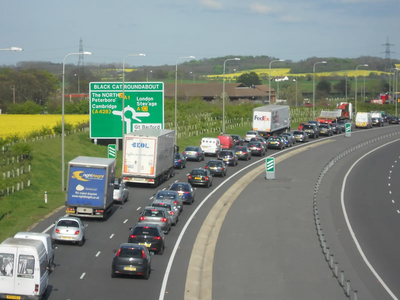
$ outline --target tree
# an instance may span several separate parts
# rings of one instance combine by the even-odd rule
[[[331,92],[331,83],[325,79],[324,79],[317,83],[316,89],[317,91],[322,92],[328,94]]]
[[[284,96],[286,99],[288,103],[288,104],[293,106],[297,104],[298,105],[303,103],[303,97],[301,91],[301,86],[299,85],[297,89],[297,103],[296,100],[296,86],[288,86],[284,91]]]
[[[334,87],[335,90],[343,95],[345,95],[346,93],[346,81],[345,79],[341,79],[339,83],[335,84]],[[348,95],[350,93],[351,89],[351,85],[349,81],[347,81],[347,93]]]
[[[258,75],[258,74],[254,72],[249,72],[251,73],[244,73],[237,78],[237,82],[240,83],[242,83],[247,86],[257,85],[261,85],[262,84],[261,80]]]

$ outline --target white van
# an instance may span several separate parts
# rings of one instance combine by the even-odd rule
[[[46,250],[44,245],[41,241],[28,239],[8,238],[0,244],[0,299],[32,299],[39,300],[46,293],[48,285],[48,277],[49,273],[47,269],[48,264]]]
[[[201,139],[200,147],[205,154],[213,155],[218,156],[218,155],[221,151],[221,144],[219,139],[217,138],[205,137]]]
[[[356,127],[357,128],[372,128],[372,118],[370,113],[366,112],[358,112],[356,116],[356,121],[355,119]]]
[[[28,232],[19,232],[13,237],[16,238],[32,239],[41,241],[44,245],[46,249],[47,259],[49,264],[48,267],[49,270],[52,271],[54,270],[54,246],[52,243],[51,237],[50,235],[46,233]]]

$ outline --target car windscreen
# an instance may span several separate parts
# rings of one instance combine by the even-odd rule
[[[164,211],[155,209],[146,209],[145,211],[144,209],[143,216],[154,217],[165,217]]]
[[[192,147],[188,146],[190,147],[186,147],[185,151],[198,151],[198,148],[196,147]]]
[[[156,228],[152,227],[144,226],[146,227],[137,227],[133,230],[132,235],[143,235],[158,236],[159,234],[158,230]]]
[[[125,248],[125,247],[120,249],[118,257],[122,257],[122,258],[126,257],[137,258],[142,258],[142,249],[134,248]]]
[[[190,187],[188,185],[178,184],[173,184],[170,189],[170,190],[179,191],[190,191]]]
[[[78,222],[77,222],[73,220],[62,220],[58,222],[57,225],[58,226],[66,227],[70,227],[79,228],[79,226]]]

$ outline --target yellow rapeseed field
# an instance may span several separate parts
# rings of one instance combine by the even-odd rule
[[[16,115],[0,114],[0,137],[6,137],[13,134],[17,134],[21,137],[30,132],[34,130],[40,130],[43,126],[47,126],[51,128],[63,119],[61,115]],[[75,124],[89,121],[89,115],[65,115],[65,122]]]

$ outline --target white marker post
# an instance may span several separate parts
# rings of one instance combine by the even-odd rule
[[[47,205],[47,192],[46,190],[44,196],[45,202]]]

